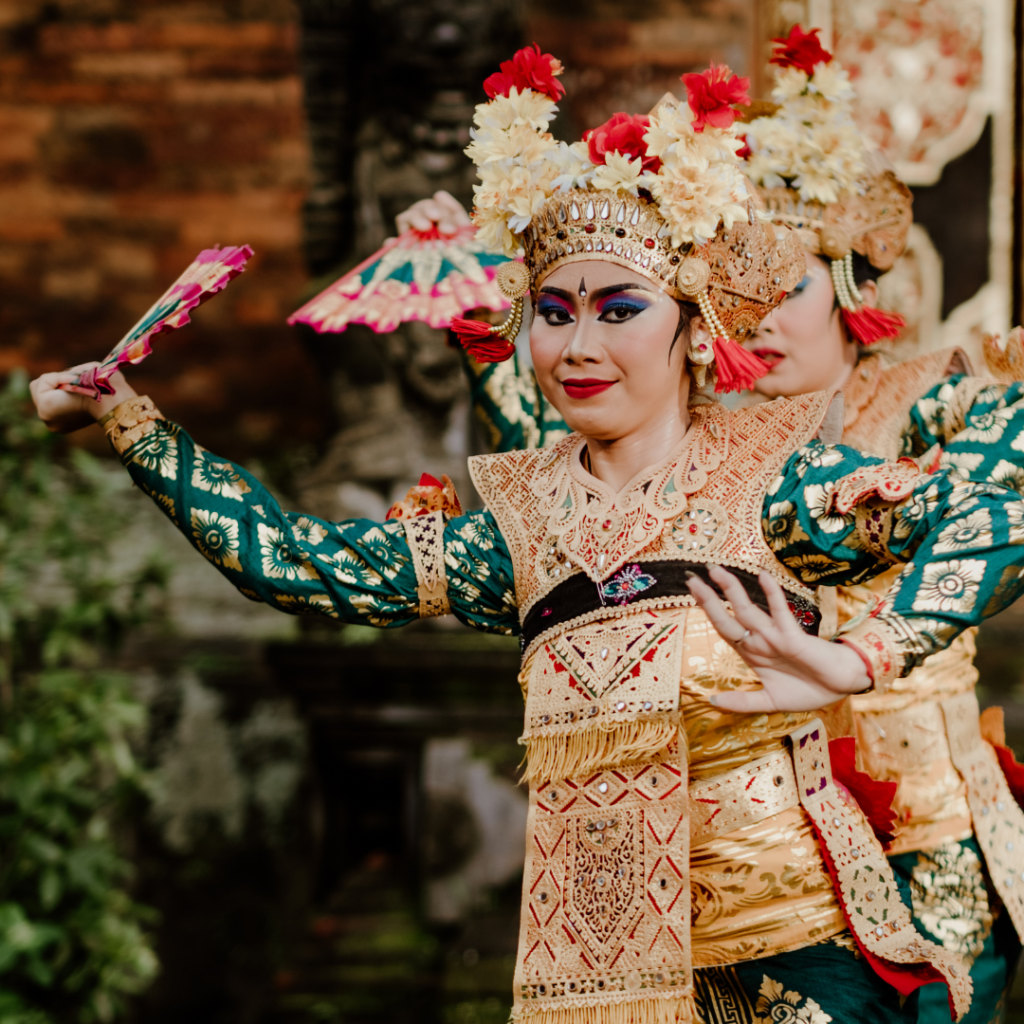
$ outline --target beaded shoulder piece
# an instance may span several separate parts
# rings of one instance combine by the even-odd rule
[[[887,367],[878,356],[869,356],[861,360],[844,392],[846,407],[843,442],[860,450],[893,461],[902,455],[902,440],[908,426],[911,407],[929,390],[948,376],[957,373],[971,373],[971,365],[965,352],[958,348],[948,348]]]

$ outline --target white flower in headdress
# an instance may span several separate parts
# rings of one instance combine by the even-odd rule
[[[580,141],[570,144],[559,142],[557,149],[550,152],[547,158],[557,172],[551,184],[552,191],[566,191],[574,189],[588,189],[596,171],[594,164],[590,161],[586,142]]]
[[[625,191],[637,196],[639,185],[645,183],[642,158],[632,160],[626,155],[614,152],[605,154],[605,163],[597,168],[591,180],[591,186],[596,190]]]

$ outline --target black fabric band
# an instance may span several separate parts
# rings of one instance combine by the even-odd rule
[[[629,601],[619,603],[607,597],[603,601],[600,587],[582,573],[577,572],[555,587],[549,594],[530,609],[522,626],[521,643],[524,650],[541,634],[556,626],[605,607],[611,610],[628,605]],[[709,564],[675,560],[645,561],[636,563],[644,575],[655,581],[636,594],[633,600],[661,600],[690,595],[687,585],[688,573],[694,573],[723,597],[721,590],[709,577]],[[816,606],[801,596],[786,592],[787,599],[802,628],[808,633],[817,634],[821,616]],[[755,574],[741,569],[726,567],[743,585],[752,602],[763,610],[768,611],[767,600]],[[605,585],[614,580],[624,570],[619,570]]]

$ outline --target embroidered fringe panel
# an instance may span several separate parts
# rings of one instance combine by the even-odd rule
[[[586,776],[598,770],[651,759],[664,750],[678,737],[680,717],[677,712],[644,719],[635,719],[610,726],[563,733],[546,733],[525,736],[519,742],[526,746],[524,780],[540,784],[548,781]]]
[[[514,1024],[703,1024],[698,1016],[694,998],[692,994],[667,998],[649,998],[621,1003],[567,1008],[513,1012],[511,1020]]]

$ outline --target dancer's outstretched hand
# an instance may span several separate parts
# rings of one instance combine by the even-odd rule
[[[759,574],[759,583],[768,600],[769,612],[765,612],[751,601],[740,581],[725,569],[715,566],[709,574],[732,606],[732,614],[711,587],[695,576],[688,581],[689,589],[719,634],[757,674],[763,689],[715,694],[713,704],[737,712],[807,711],[820,709],[851,693],[861,692],[871,686],[871,680],[860,656],[849,646],[810,635],[802,629],[789,609],[783,590],[767,572]]]
[[[109,382],[115,389],[114,395],[104,396],[98,401],[80,394],[60,389],[57,385],[71,382],[80,372],[100,364],[94,362],[79,365],[63,371],[44,374],[30,383],[30,390],[38,415],[50,431],[57,433],[71,433],[91,424],[125,400],[137,395],[120,372],[114,373]]]
[[[432,198],[420,200],[396,217],[397,231],[401,233],[411,228],[425,232],[436,226],[441,235],[454,235],[458,229],[471,223],[470,217],[460,202],[449,193],[442,190],[435,193]]]

